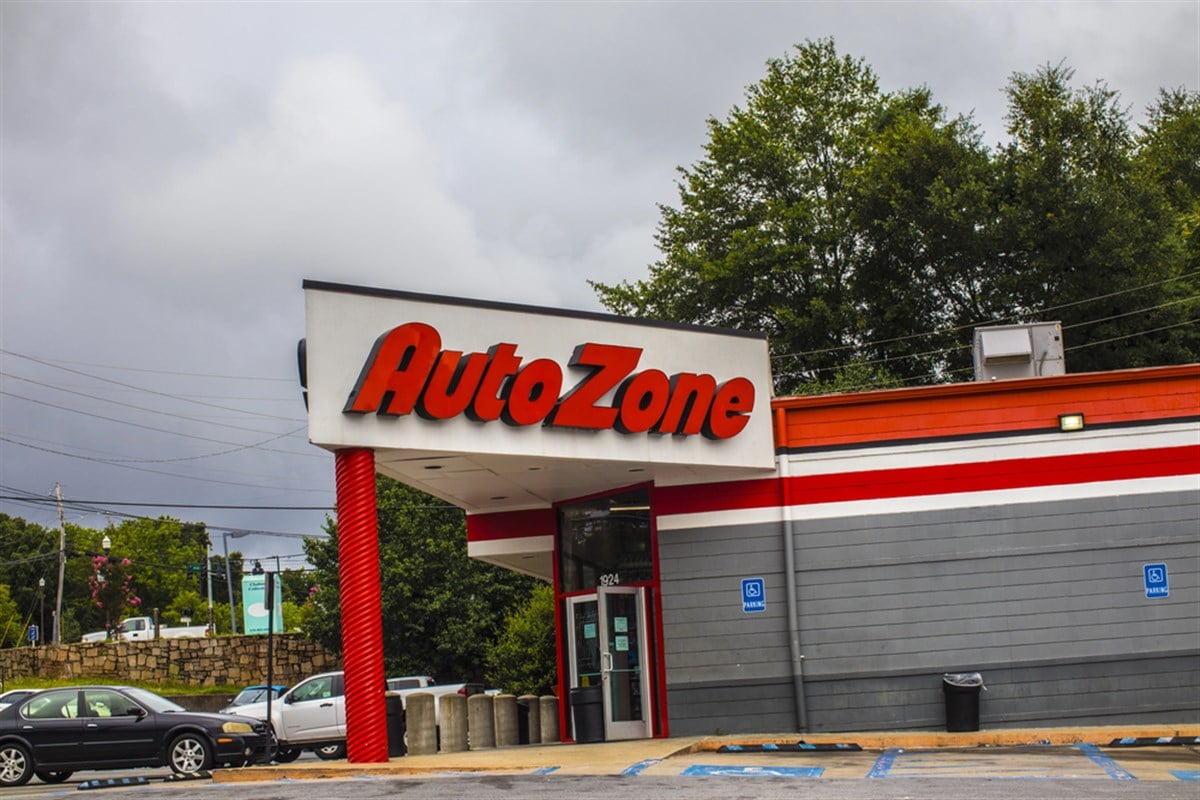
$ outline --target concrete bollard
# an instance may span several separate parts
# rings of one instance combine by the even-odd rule
[[[468,716],[468,735],[469,749],[473,751],[496,747],[494,722],[493,697],[487,694],[477,694],[467,698]]]
[[[541,744],[540,702],[538,697],[533,695],[524,695],[518,698],[518,704],[527,709],[527,732],[528,736],[527,741],[528,744]]]
[[[432,694],[421,692],[406,695],[406,712],[408,755],[423,755],[437,753],[437,739],[435,699]]]
[[[558,698],[551,695],[539,697],[541,734],[541,743],[557,743],[561,741],[559,726],[559,715]]]
[[[467,696],[456,693],[442,695],[439,699],[440,752],[445,753],[466,751],[468,747],[468,725]]]
[[[516,697],[510,694],[501,694],[494,697],[495,734],[496,746],[511,746],[519,744],[519,727]]]

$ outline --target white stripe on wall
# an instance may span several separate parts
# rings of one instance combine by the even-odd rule
[[[1016,489],[885,498],[845,502],[792,505],[792,517],[795,521],[844,517],[911,513],[966,508],[1086,499],[1124,495],[1138,495],[1185,491],[1200,491],[1200,475],[1184,475],[1130,480],[1042,486]],[[664,531],[725,526],[778,523],[782,519],[782,508],[767,507],[663,516],[657,516],[657,530]]]

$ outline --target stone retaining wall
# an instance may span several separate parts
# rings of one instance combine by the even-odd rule
[[[69,678],[85,677],[115,683],[144,683],[167,682],[199,686],[242,685],[266,682],[267,636],[219,636],[199,638],[162,639],[153,641],[86,643],[0,649],[0,677],[5,681],[20,677]],[[300,634],[280,634],[273,637],[274,682],[278,684],[291,685],[313,674],[341,668],[338,657]]]

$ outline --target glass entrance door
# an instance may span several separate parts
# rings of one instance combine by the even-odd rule
[[[609,740],[651,737],[650,684],[646,655],[649,651],[645,607],[645,589],[641,587],[602,587],[593,595],[569,598],[571,687],[600,687],[603,699],[605,739]]]

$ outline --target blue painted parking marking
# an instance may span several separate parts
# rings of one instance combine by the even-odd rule
[[[927,750],[907,751],[901,748],[890,748],[881,754],[866,777],[871,778],[951,778],[984,777],[996,779],[1086,779],[1137,780],[1136,776],[1125,770],[1093,744],[1083,744],[1073,748],[1063,748],[1055,752],[1040,754],[1032,758],[1015,752],[1002,757],[982,751]]]
[[[687,776],[716,777],[777,777],[800,778],[818,778],[824,773],[824,767],[787,767],[692,765],[683,771],[680,775]]]
[[[1172,770],[1171,774],[1178,779],[1182,781],[1196,781],[1200,782],[1200,770]]]
[[[535,770],[532,774],[536,776],[541,775],[547,775],[552,773],[558,770],[560,768],[557,766],[553,766],[551,767],[545,767]]]
[[[1108,775],[1115,780],[1137,780],[1137,778],[1122,768],[1100,750],[1096,744],[1079,744],[1079,749],[1095,763],[1105,770]]]
[[[621,776],[636,776],[649,767],[653,765],[661,762],[661,759],[646,759],[631,766],[622,771]]]
[[[904,751],[900,748],[887,748],[877,759],[866,777],[870,779],[875,779],[886,778],[894,763],[899,754]]]

